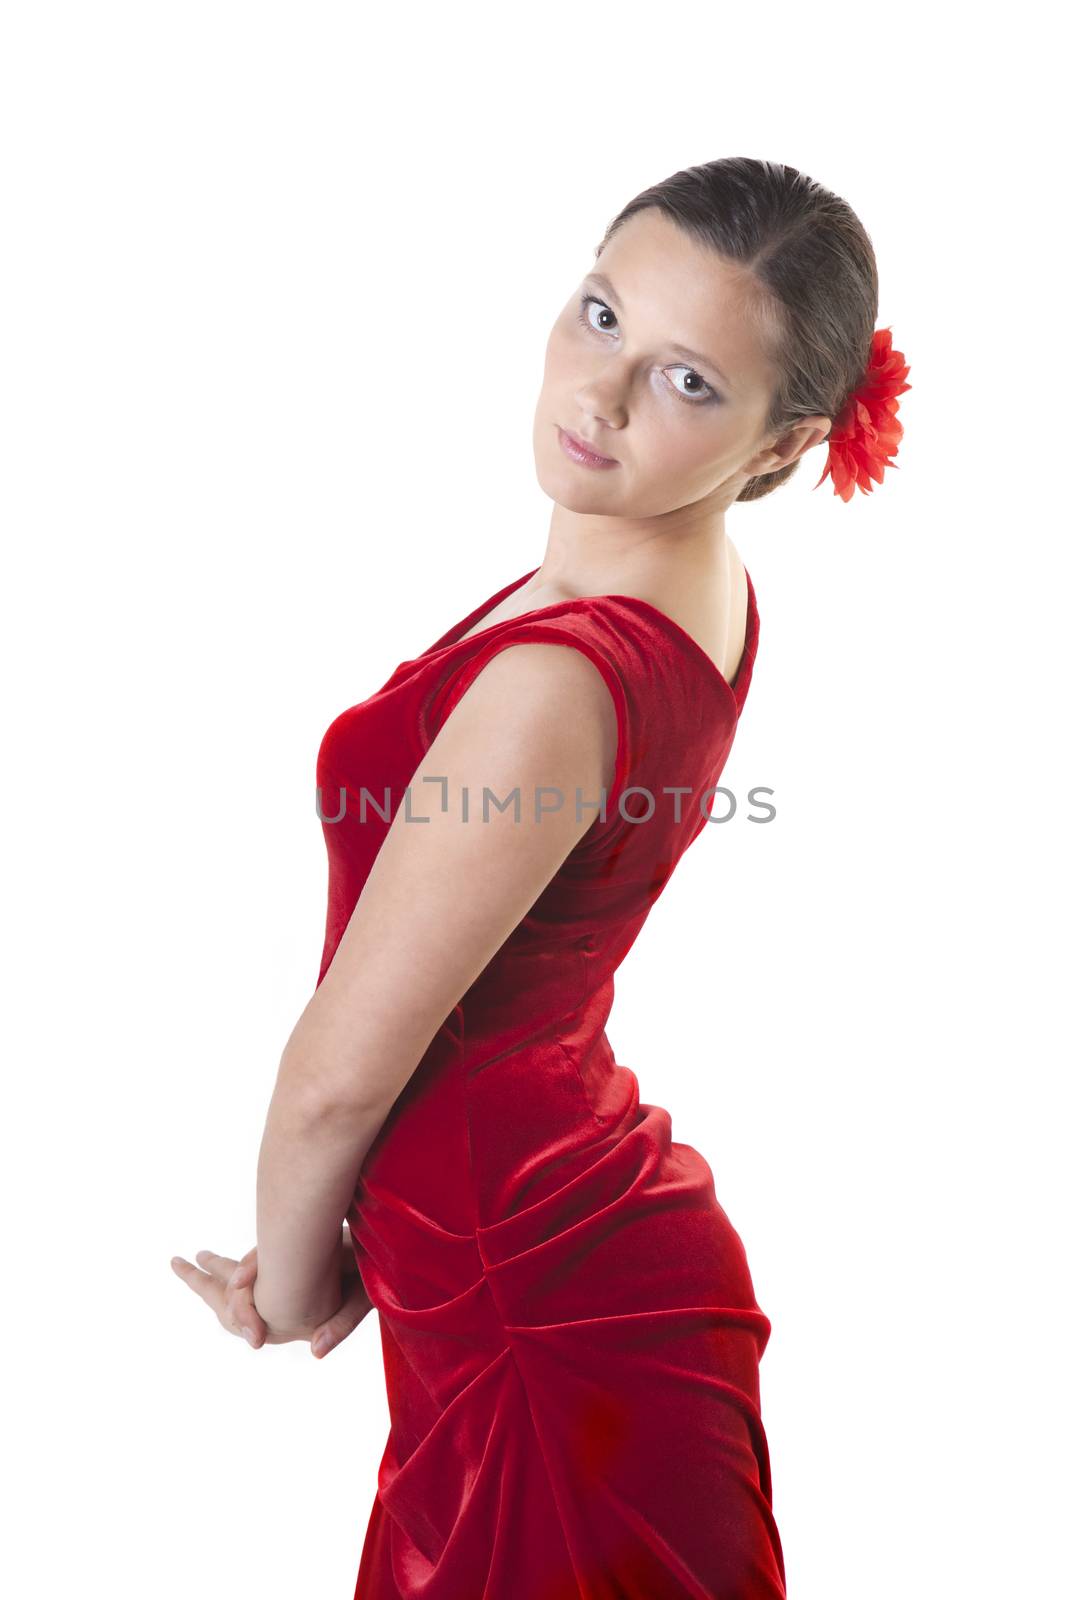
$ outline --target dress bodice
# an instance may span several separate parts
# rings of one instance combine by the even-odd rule
[[[559,1138],[555,1122],[569,1111],[550,1091],[557,1067],[595,1123],[605,1122],[629,1090],[605,1037],[616,971],[684,852],[705,826],[748,690],[758,642],[759,620],[751,579],[744,652],[732,686],[697,642],[675,621],[638,596],[610,595],[571,598],[494,623],[465,639],[464,634],[532,573],[502,588],[415,658],[401,662],[381,689],[335,718],[322,739],[317,760],[318,799],[329,860],[327,923],[318,983],[323,979],[397,808],[444,720],[485,664],[502,649],[519,642],[557,642],[580,650],[595,664],[610,691],[617,717],[618,740],[613,781],[602,808],[530,909],[445,1021],[401,1099],[413,1102],[440,1076],[452,1050],[475,1093],[515,1096],[525,1141],[539,1137],[540,1127]],[[528,1142],[518,1163],[509,1150],[480,1181],[482,1210],[495,1214],[511,1204],[530,1167]],[[532,1050],[545,1050],[550,1070],[529,1075],[510,1069]],[[398,1118],[391,1115],[362,1171],[372,1172]],[[495,1104],[489,1121],[503,1121]]]

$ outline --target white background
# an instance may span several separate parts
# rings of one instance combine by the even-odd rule
[[[254,1352],[224,1332],[168,1265],[205,1247],[238,1257],[254,1243],[256,1155],[281,1046],[316,984],[327,864],[314,804],[314,757],[325,726],[484,598],[541,562],[551,505],[535,481],[530,429],[546,338],[612,214],[648,183],[719,155],[761,155],[805,170],[853,204],[878,252],[880,314],[912,367],[897,467],[869,497],[835,498],[815,450],[782,491],[727,515],[762,611],[760,651],[726,781],[774,789],[777,820],[705,828],[621,970],[609,1037],[651,1101],[708,1157],[773,1329],[760,1373],[778,1516],[793,1600],[1066,1593],[1078,1564],[1079,1348],[1075,1167],[1080,1128],[1067,1114],[1079,960],[1074,630],[1081,614],[1075,369],[1079,294],[1077,90],[1051,5],[1002,22],[996,9],[671,5],[630,13],[565,5],[380,8],[191,2],[8,7],[0,52],[3,225],[2,484],[5,547],[7,1112],[3,1172],[9,1288],[6,1429],[17,1467],[6,1561],[17,1594],[348,1600],[388,1424],[375,1316],[322,1364],[302,1344]]]

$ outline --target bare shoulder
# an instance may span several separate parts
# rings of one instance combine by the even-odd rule
[[[588,653],[571,643],[541,640],[520,640],[503,646],[478,672],[463,699],[472,694],[477,705],[488,699],[516,696],[536,705],[549,705],[580,711],[605,710],[611,706],[610,692],[601,672]]]
[[[743,560],[728,536],[725,542],[725,557],[707,578],[688,574],[676,582],[668,593],[644,597],[673,619],[701,648],[729,683],[736,678],[743,657],[748,624],[748,579]]]
[[[450,768],[472,769],[481,765],[507,773],[510,763],[532,777],[549,771],[554,783],[607,782],[615,769],[618,738],[617,716],[613,694],[596,663],[583,650],[564,642],[518,640],[503,647],[482,666],[441,726],[431,750]]]

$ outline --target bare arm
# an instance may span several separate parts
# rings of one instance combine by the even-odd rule
[[[307,1330],[336,1310],[342,1226],[365,1154],[442,1023],[531,907],[595,817],[589,808],[576,820],[577,786],[588,808],[613,781],[617,722],[609,692],[598,670],[574,647],[518,642],[499,652],[482,669],[447,718],[410,783],[411,822],[397,812],[328,970],[291,1033],[282,1056],[260,1151],[257,1181],[257,1311],[275,1329]],[[502,799],[519,786],[522,818],[495,809],[482,821],[483,788]],[[564,796],[561,808],[534,821],[535,789],[553,785]],[[442,784],[421,782],[425,776],[447,778],[447,811],[441,811]],[[461,790],[468,791],[469,821],[462,818]]]

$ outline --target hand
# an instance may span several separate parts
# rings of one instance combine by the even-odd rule
[[[227,1331],[246,1338],[255,1349],[266,1343],[282,1343],[308,1339],[313,1355],[320,1360],[351,1333],[373,1307],[362,1282],[349,1229],[345,1226],[340,1263],[343,1302],[331,1318],[310,1328],[283,1330],[269,1328],[254,1306],[253,1289],[257,1274],[257,1252],[254,1246],[239,1262],[209,1251],[198,1252],[196,1258],[204,1272],[180,1257],[173,1257],[173,1269],[212,1308]]]

